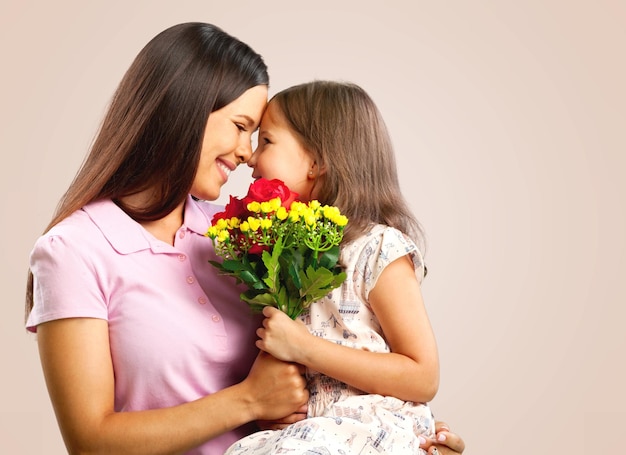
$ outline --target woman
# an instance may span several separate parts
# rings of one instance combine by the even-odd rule
[[[140,52],[121,81],[87,159],[64,196],[49,227],[33,248],[27,300],[28,329],[37,332],[41,359],[48,389],[66,446],[71,453],[222,453],[233,441],[251,432],[251,421],[283,419],[305,405],[308,395],[298,366],[257,354],[254,331],[260,321],[250,317],[233,286],[218,276],[207,261],[215,258],[210,240],[202,235],[218,207],[199,201],[216,199],[230,172],[251,156],[251,135],[259,123],[267,98],[268,71],[261,57],[243,43],[211,24],[185,23],[162,31]]]

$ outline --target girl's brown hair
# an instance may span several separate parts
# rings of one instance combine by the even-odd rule
[[[208,115],[232,102],[253,86],[270,84],[267,67],[262,58],[247,45],[212,24],[192,22],[175,25],[155,36],[139,53],[120,82],[89,153],[66,193],[62,198],[52,219],[45,232],[75,211],[92,201],[109,198],[116,202],[127,214],[137,221],[157,220],[168,214],[187,197],[197,170]],[[151,204],[141,208],[125,206],[120,199],[151,188],[155,196]],[[29,269],[26,300],[26,314],[32,309],[33,276]]]
[[[400,189],[393,147],[387,128],[377,107],[369,95],[360,87],[351,83],[328,81],[315,81],[291,87],[274,95],[270,103],[276,103],[292,130],[300,139],[303,146],[312,156],[321,172],[315,184],[314,191],[320,203],[337,206],[349,219],[344,236],[345,243],[368,231],[372,224],[380,223],[396,228],[412,238],[423,251],[424,245],[423,230],[411,211]]]

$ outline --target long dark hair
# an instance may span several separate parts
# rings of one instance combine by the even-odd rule
[[[187,197],[197,170],[208,115],[232,102],[250,88],[269,84],[267,67],[261,56],[244,43],[211,24],[193,22],[175,25],[155,36],[139,53],[120,82],[89,153],[69,188],[60,201],[55,214],[45,232],[75,211],[92,201],[109,198],[116,202],[129,216],[138,221],[157,220],[168,214]],[[120,199],[147,190],[153,191],[153,202],[143,207],[128,207]],[[29,269],[26,300],[26,314],[32,309],[32,274]]]
[[[300,139],[304,148],[311,154],[322,174],[315,183],[316,198],[322,203],[337,206],[349,219],[344,236],[344,242],[348,242],[368,230],[373,223],[385,224],[398,229],[413,239],[423,252],[425,247],[423,229],[409,208],[400,188],[392,142],[380,112],[371,98],[362,88],[353,83],[330,81],[313,81],[288,88],[274,95],[270,102],[276,104],[292,129]]]

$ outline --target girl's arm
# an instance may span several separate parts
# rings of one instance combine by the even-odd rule
[[[408,256],[404,256],[389,264],[383,271],[369,295],[369,303],[380,323],[384,334],[391,348],[392,353],[375,353],[343,346],[310,334],[303,323],[292,320],[277,309],[270,307],[264,309],[265,320],[262,327],[256,331],[260,338],[257,342],[258,347],[282,360],[296,362],[346,383],[366,392],[394,396],[405,401],[426,402],[432,400],[437,391],[439,383],[439,364],[435,338],[424,305],[420,289],[411,260]]]
[[[248,377],[240,383],[190,403],[163,409],[132,412],[114,412],[114,376],[109,345],[107,322],[99,319],[73,318],[44,323],[38,326],[38,343],[46,382],[61,432],[69,453],[107,453],[168,454],[181,453],[252,420],[280,418],[295,411],[308,399],[303,378],[295,365],[285,364],[264,353],[257,358]]]

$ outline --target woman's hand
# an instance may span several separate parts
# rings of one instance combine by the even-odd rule
[[[419,446],[432,455],[449,455],[462,454],[465,449],[465,444],[462,438],[456,434],[451,432],[448,425],[444,422],[440,421],[436,421],[436,439],[427,440]]]
[[[281,430],[294,423],[304,420],[307,416],[308,405],[305,404],[293,413],[283,418],[275,420],[260,420],[256,422],[258,427],[262,430]]]
[[[240,385],[246,386],[247,394],[254,420],[266,420],[271,421],[284,418],[294,413],[308,402],[308,392],[303,374],[303,366],[292,363],[284,362],[265,352],[260,352],[247,377]]]

